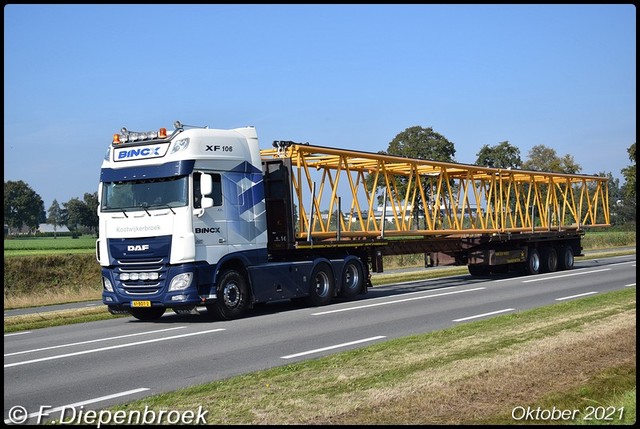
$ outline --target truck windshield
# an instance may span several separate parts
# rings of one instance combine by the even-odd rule
[[[101,206],[101,211],[120,211],[124,209],[127,211],[144,210],[155,208],[169,207],[169,208],[185,206],[188,204],[188,183],[187,176],[178,176],[180,177],[159,178],[129,181],[124,181],[104,182],[102,191]]]

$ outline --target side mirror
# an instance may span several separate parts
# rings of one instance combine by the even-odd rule
[[[212,176],[208,174],[202,174],[200,180],[200,188],[202,196],[210,195],[212,193],[213,189],[213,183]]]
[[[201,200],[201,207],[204,209],[208,208],[213,207],[214,203],[213,198],[203,196]]]
[[[213,180],[211,175],[202,173],[200,177],[200,193],[201,195],[200,208],[194,209],[194,215],[200,217],[204,215],[205,209],[213,207],[214,203],[213,198],[207,197],[205,195],[210,195],[213,191]]]

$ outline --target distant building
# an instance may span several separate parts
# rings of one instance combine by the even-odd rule
[[[67,228],[68,227],[63,225],[61,226],[57,226],[57,227],[54,232],[54,225],[50,224],[42,223],[40,223],[37,231],[41,233],[65,232],[69,232],[71,231]]]

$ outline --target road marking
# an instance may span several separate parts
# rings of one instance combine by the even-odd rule
[[[29,414],[27,418],[31,418],[39,416],[48,416],[56,412],[61,411],[68,408],[73,408],[89,404],[103,401],[119,397],[130,395],[141,392],[146,391],[151,389],[147,388],[139,388],[131,390],[113,394],[100,397],[88,400],[67,405],[45,410],[41,412],[37,412]],[[4,419],[5,424],[13,424],[14,422],[10,419]]]
[[[385,336],[378,336],[340,344],[326,347],[312,350],[290,355],[280,357],[283,359],[289,359],[310,354],[316,353],[324,351],[352,345],[375,340],[386,338]]]
[[[498,314],[516,310],[513,308],[507,308],[509,309],[505,309],[487,313],[476,315],[458,319],[454,319],[453,322],[459,322],[487,316]]]
[[[548,280],[566,277],[581,275],[585,274],[589,274],[611,270],[611,268],[606,268],[604,269],[573,273],[569,274],[559,275],[549,277],[537,278],[528,280],[524,280],[523,283],[528,283],[532,282]]]
[[[631,287],[636,285],[636,283],[633,283],[625,285],[625,287]]]
[[[449,295],[468,292],[486,289],[485,287],[478,287],[480,288],[475,288],[457,291],[447,292],[438,294],[423,296],[408,298],[397,300],[391,301],[387,301],[379,303],[370,304],[359,306],[340,309],[330,310],[311,314],[315,316],[347,311],[367,308],[410,301],[418,300]]]
[[[28,334],[32,332],[30,331],[23,331],[21,332],[20,332],[5,334],[4,337],[14,336],[19,335]]]
[[[4,365],[5,368],[23,365],[33,363],[64,358],[86,354],[121,348],[168,340],[187,337],[209,333],[223,331],[226,329],[220,328],[210,330],[191,333],[162,338],[147,340],[138,342],[112,346],[89,350],[54,356],[7,364]]]
[[[186,326],[175,327],[152,331],[110,337],[73,343],[59,345],[35,349],[17,352],[12,353],[4,354],[4,357],[41,351],[59,348],[79,345],[111,340],[150,334],[167,331],[186,328]]]
[[[599,293],[596,291],[591,291],[593,292],[589,292],[581,294],[564,297],[558,298],[554,300],[559,301],[581,297]]]

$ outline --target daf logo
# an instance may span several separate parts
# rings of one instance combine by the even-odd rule
[[[128,245],[127,248],[127,250],[132,252],[143,251],[149,250],[150,246],[148,245]]]

